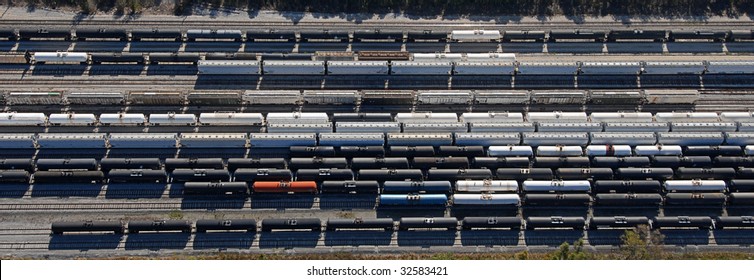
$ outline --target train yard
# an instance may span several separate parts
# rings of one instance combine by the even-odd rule
[[[583,238],[591,250],[615,251],[625,230],[644,225],[662,235],[669,250],[751,250],[754,233],[754,97],[754,31],[713,25],[686,27],[545,28],[535,25],[503,30],[494,26],[459,28],[436,26],[325,28],[308,26],[297,29],[273,24],[260,29],[229,25],[225,29],[167,26],[152,28],[53,25],[28,28],[0,28],[0,214],[0,253],[15,256],[96,256],[199,252],[339,252],[391,253],[419,251],[486,252],[542,251]]]

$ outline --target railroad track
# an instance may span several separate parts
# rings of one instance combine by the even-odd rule
[[[17,105],[0,108],[0,112],[25,111],[39,110],[46,112],[75,111],[80,112],[90,110],[95,113],[100,112],[126,112],[143,113],[171,111],[192,112],[230,111],[247,112],[259,112],[263,113],[296,110],[312,110],[316,108],[320,110],[334,110],[330,108],[309,107],[305,105],[301,106],[293,106],[288,109],[256,107],[239,104],[224,106],[202,106],[198,107],[181,105],[169,106],[153,106],[147,105],[125,106],[121,105],[111,106],[102,105],[95,108],[83,108],[75,106],[52,106],[44,108],[35,108],[31,106]],[[170,89],[180,91],[193,89],[195,81],[188,79],[181,80],[182,77],[175,77],[171,80],[132,79],[127,81],[125,76],[122,80],[116,79],[95,79],[91,80],[83,79],[66,80],[58,79],[44,79],[38,86],[46,86],[50,88],[61,88],[66,86],[95,85],[99,88],[110,88],[122,90],[124,84],[129,86],[130,90],[136,91],[141,90],[153,90],[153,86],[162,86],[161,91]],[[754,99],[744,99],[735,94],[725,97],[721,94],[711,95],[702,94],[700,98],[693,107],[684,110],[717,112],[722,111],[748,111],[754,107]],[[585,108],[571,110],[584,110],[590,112],[609,110],[643,111],[652,112],[678,111],[684,109],[672,104],[664,105],[655,104],[650,107],[632,105],[628,107],[616,107],[612,105],[590,105]],[[34,87],[38,84],[24,83],[14,79],[0,79],[0,88],[6,88],[10,90],[19,90],[18,84]],[[472,112],[482,112],[492,110],[480,104],[476,104],[471,109],[463,107],[453,111],[457,113]],[[519,108],[505,109],[511,111],[539,111],[543,105],[527,105]],[[343,112],[359,111],[359,107],[351,110],[344,110]],[[411,110],[401,107],[394,110],[402,111]],[[237,130],[230,130],[226,132],[240,132]],[[418,111],[426,111],[426,108],[422,108]],[[244,132],[250,128],[244,127]],[[39,80],[35,78],[30,81]],[[247,89],[255,89],[251,87]]]
[[[187,199],[182,201],[128,202],[88,202],[32,203],[0,203],[0,212],[33,211],[37,212],[60,211],[74,211],[125,210],[129,211],[166,210],[215,210],[231,211],[236,210],[242,210],[246,211],[256,209],[261,210],[278,209],[282,208],[290,210],[320,210],[323,206],[328,209],[374,209],[377,201],[369,200],[362,200],[350,201],[346,200],[321,203],[320,199],[288,201],[279,200],[260,200],[256,199],[248,200],[231,199],[225,200],[195,200]]]
[[[163,77],[163,79],[134,79],[134,76],[127,76],[117,79],[102,79],[80,78],[73,79],[69,78],[63,79],[37,78],[25,79],[27,78],[15,79],[0,78],[0,82],[4,85],[23,85],[59,87],[78,86],[97,86],[103,88],[118,88],[122,89],[124,84],[130,87],[141,86],[150,88],[160,86],[177,86],[190,87],[194,85],[196,80],[182,79],[172,76]]]
[[[34,26],[57,27],[96,26],[123,26],[130,29],[135,28],[178,28],[201,27],[215,28],[219,26],[226,28],[247,29],[252,28],[273,28],[288,27],[300,30],[338,27],[346,29],[369,28],[390,29],[390,28],[403,30],[423,28],[430,28],[434,30],[445,30],[481,28],[508,28],[512,27],[520,30],[570,28],[594,28],[598,29],[621,28],[659,28],[692,27],[702,26],[706,28],[730,29],[734,26],[739,29],[750,27],[754,27],[754,23],[750,21],[706,21],[702,22],[692,21],[644,22],[593,22],[575,23],[571,21],[542,21],[534,23],[491,23],[487,22],[479,23],[448,23],[440,21],[414,21],[406,20],[402,21],[378,20],[362,22],[330,21],[295,22],[291,20],[279,21],[233,20],[201,19],[190,19],[167,16],[163,19],[123,19],[119,20],[105,19],[86,19],[82,20],[70,19],[48,19],[44,20],[4,19],[1,26]]]
[[[209,250],[213,251],[231,249],[255,252],[284,249],[307,250],[315,252],[329,252],[333,250],[374,252],[379,251],[398,251],[402,249],[413,250],[417,247],[427,251],[436,251],[477,252],[481,250],[491,250],[510,249],[517,250],[541,248],[548,251],[564,242],[572,243],[583,237],[586,245],[596,250],[612,251],[619,245],[623,230],[582,231],[564,230],[516,231],[501,230],[483,231],[451,231],[429,230],[384,232],[378,231],[312,232],[208,233],[195,234],[183,233],[156,233],[121,235],[110,234],[96,235],[81,234],[67,235],[50,235],[49,229],[30,229],[24,240],[0,241],[0,251],[41,250],[47,251],[66,250],[79,251],[102,250],[112,251],[155,250]],[[734,229],[726,232],[699,230],[665,231],[671,233],[670,237],[666,236],[666,248],[670,250],[684,250],[685,246],[692,245],[714,248],[720,246],[724,248],[751,251],[751,242],[744,241],[752,236],[751,232],[736,233]],[[7,239],[12,237],[5,233],[10,230],[0,229],[0,238]],[[743,245],[733,245],[738,242]]]
[[[202,209],[214,209],[218,208],[228,210],[219,206],[227,206],[228,209],[236,208],[237,202],[225,202],[217,201],[203,202],[199,201],[189,202],[178,202],[99,202],[77,203],[0,203],[0,211],[7,211],[11,212],[16,211],[86,211],[109,210],[169,210],[180,209],[188,207],[193,208],[203,208],[200,206],[209,206]]]
[[[10,236],[17,235],[21,236],[44,235],[49,235],[51,229],[47,228],[0,228],[0,236]]]
[[[193,90],[197,89],[218,90],[253,90],[257,89],[274,90],[308,89],[308,90],[337,89],[347,90],[352,89],[363,89],[363,87],[328,83],[326,77],[316,80],[310,79],[300,85],[288,85],[281,81],[266,81],[264,77],[254,77],[237,81],[218,79],[204,79],[188,75],[163,75],[151,76],[123,75],[105,79],[92,76],[70,76],[54,78],[25,76],[20,78],[0,78],[0,89],[17,90],[24,88],[67,88],[96,87],[102,89],[108,88],[122,90],[126,87],[132,90]],[[732,104],[728,101],[718,100],[720,101],[711,100],[707,102],[700,99],[699,109],[719,105],[730,106],[748,111],[750,102]],[[418,84],[410,86],[394,86],[387,89],[394,90],[403,90],[416,89],[420,90],[439,89],[449,89],[448,86],[443,86],[431,84]],[[535,88],[529,87],[518,87],[514,89],[552,90],[556,87]],[[484,89],[492,89],[513,90],[509,85],[502,85],[495,87],[489,87]],[[703,89],[698,86],[677,87],[679,88],[690,89]],[[595,89],[602,89],[586,87],[578,90]],[[466,88],[451,88],[461,90]]]

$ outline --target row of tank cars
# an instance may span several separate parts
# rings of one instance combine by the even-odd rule
[[[183,220],[128,221],[127,225],[119,221],[56,222],[51,225],[52,234],[62,234],[76,232],[112,232],[116,234],[137,234],[141,232],[176,232],[189,233],[226,232],[230,231],[253,232],[290,231],[295,230],[320,231],[381,230],[387,231],[421,229],[467,230],[482,229],[510,229],[514,230],[525,229],[532,230],[538,228],[572,228],[578,230],[608,228],[631,228],[642,225],[652,228],[691,228],[716,229],[743,227],[752,227],[754,220],[751,216],[731,217],[706,217],[702,216],[656,217],[594,217],[587,220],[581,217],[530,217],[523,220],[516,217],[467,217],[461,220],[450,217],[436,217],[432,218],[406,217],[396,221],[386,218],[327,219],[324,224],[317,218],[264,219],[259,223],[253,219],[213,220],[198,220],[194,223]]]
[[[585,206],[594,201],[599,206],[646,207],[668,205],[722,207],[727,202],[731,205],[751,205],[754,200],[754,171],[751,157],[738,155],[698,156],[692,155],[705,147],[691,146],[684,156],[606,156],[584,157],[536,157],[531,167],[526,157],[421,156],[409,157],[319,157],[261,158],[255,159],[229,158],[226,165],[222,158],[166,158],[163,165],[159,158],[104,158],[99,161],[91,158],[62,159],[44,158],[36,160],[18,158],[0,159],[2,186],[14,183],[41,185],[61,182],[84,184],[157,183],[173,183],[171,194],[231,197],[239,195],[276,193],[289,194],[379,194],[380,207],[473,207],[517,207],[521,205],[534,206]]]
[[[647,89],[631,91],[570,90],[552,91],[537,91],[515,90],[510,91],[490,90],[439,90],[421,91],[399,90],[267,90],[227,91],[193,91],[188,93],[163,91],[150,92],[136,91],[126,92],[66,92],[60,91],[38,92],[4,92],[0,94],[0,104],[11,106],[18,105],[156,105],[198,106],[209,105],[343,105],[462,105],[476,104],[483,105],[510,104],[520,105],[553,104],[635,105],[644,104],[694,104],[706,92],[702,90],[661,90]],[[736,97],[739,91],[730,90],[726,93]],[[381,118],[371,114],[366,116],[374,116],[375,120]],[[339,114],[339,116],[351,116],[348,114]]]
[[[450,31],[430,30],[394,30],[380,29],[358,30],[337,30],[319,29],[297,31],[291,30],[261,29],[245,30],[223,29],[156,29],[84,28],[78,29],[41,27],[37,28],[5,29],[0,31],[0,38],[15,40],[59,39],[66,40],[117,40],[130,41],[153,40],[195,41],[208,40],[249,41],[336,41],[340,42],[359,41],[433,41],[485,42],[500,41],[566,41],[570,40],[601,41],[641,40],[658,41],[704,40],[709,41],[744,41],[754,39],[754,30],[649,30],[635,29],[613,30],[583,30],[520,31],[506,30],[454,30]]]

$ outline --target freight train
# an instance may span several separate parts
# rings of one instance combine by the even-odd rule
[[[373,57],[362,60],[330,60],[313,55],[289,55],[294,59],[277,57],[269,58],[264,55],[246,54],[225,55],[218,58],[214,54],[184,53],[95,53],[73,52],[38,52],[25,54],[27,62],[34,64],[50,63],[63,64],[92,64],[113,63],[144,64],[179,63],[197,65],[198,75],[326,75],[330,76],[349,75],[375,76],[384,75],[486,75],[490,76],[541,75],[690,75],[731,75],[754,74],[754,61],[719,61],[673,62],[640,61],[636,62],[587,62],[563,63],[518,62],[514,54],[498,53],[415,53],[411,54],[403,52],[399,55],[392,55],[379,61]]]
[[[70,92],[60,91],[38,92],[8,92],[0,93],[0,104],[11,106],[18,105],[59,105],[63,106],[92,105],[123,106],[160,105],[192,106],[279,105],[356,105],[368,106],[399,105],[525,105],[548,104],[593,105],[695,104],[706,91],[702,90],[661,90],[647,89],[628,91],[576,90],[547,91],[509,90],[330,90],[284,90],[208,91],[175,92],[165,91],[145,92],[141,91],[121,92]],[[183,114],[154,115],[154,122],[196,123],[196,118]],[[218,115],[219,118],[233,119],[244,114]],[[369,121],[379,121],[378,115],[370,114]],[[730,89],[727,94],[734,96],[740,92]],[[357,113],[350,118],[360,118]],[[349,114],[338,114],[345,117]]]
[[[161,29],[157,28],[141,29],[106,28],[64,28],[31,27],[25,28],[0,30],[0,37],[12,40],[52,40],[85,41],[96,40],[145,41],[158,40],[169,41],[256,41],[306,42],[311,41],[354,42],[382,41],[403,42],[426,41],[477,42],[521,41],[552,42],[577,40],[584,41],[610,42],[619,41],[677,41],[690,40],[723,42],[754,40],[754,31],[750,30],[647,30],[641,29],[595,30],[584,29],[519,31],[513,30],[454,30],[450,31],[430,30],[365,29],[355,30],[340,30],[320,29],[296,31],[292,30],[262,29],[243,30],[235,29]]]

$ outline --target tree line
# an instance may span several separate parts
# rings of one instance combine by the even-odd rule
[[[193,6],[200,5],[222,8],[239,8],[252,10],[269,9],[284,11],[324,13],[403,13],[422,16],[449,15],[472,15],[495,16],[501,15],[524,16],[544,16],[563,15],[575,17],[588,16],[678,17],[715,15],[736,17],[754,13],[754,0],[171,0],[175,2],[175,14],[190,14]],[[30,5],[63,6],[79,7],[85,13],[114,10],[127,13],[137,13],[160,4],[163,0],[23,0]]]

